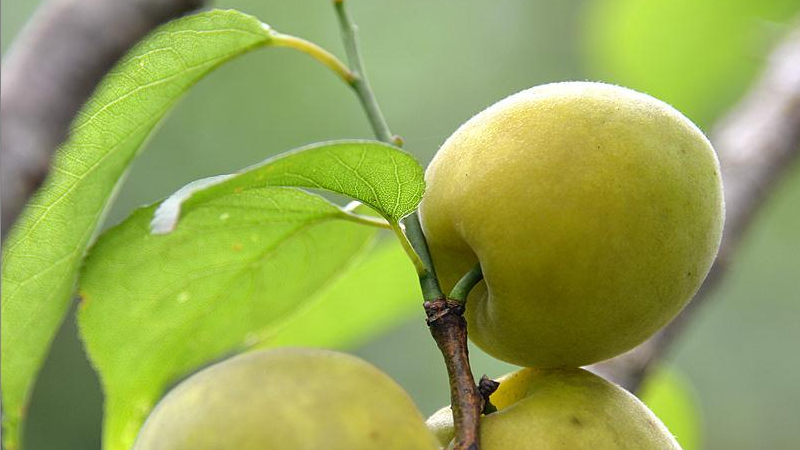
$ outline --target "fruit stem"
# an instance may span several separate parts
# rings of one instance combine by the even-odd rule
[[[484,278],[481,266],[480,266],[479,262],[458,281],[452,290],[449,296],[450,299],[457,301],[463,305],[465,305],[467,300],[468,295],[475,286]]]

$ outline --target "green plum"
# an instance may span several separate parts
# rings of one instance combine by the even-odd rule
[[[420,218],[443,288],[450,289],[464,273],[479,262],[485,278],[468,297],[467,315],[470,337],[480,347],[497,358],[525,367],[577,367],[613,357],[634,347],[670,321],[699,289],[716,255],[722,234],[724,206],[719,164],[713,148],[701,131],[678,111],[653,97],[621,87],[591,82],[562,82],[535,87],[508,97],[470,119],[445,141],[426,171],[427,190],[420,208]]]
[[[583,369],[523,369],[500,379],[500,388],[489,398],[499,410],[482,418],[480,425],[481,450],[680,450],[679,444],[654,414],[638,399],[623,389]],[[453,437],[452,414],[447,406],[428,419],[428,426],[445,447]]]
[[[353,356],[324,350],[290,348],[246,353],[204,369],[181,383],[158,404],[139,433],[133,450],[263,450],[282,449],[305,450],[436,450],[436,438],[426,429],[422,416],[406,393],[389,377],[371,365]]]

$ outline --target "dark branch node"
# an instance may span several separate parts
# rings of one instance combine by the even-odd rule
[[[483,414],[487,415],[496,412],[497,408],[490,402],[490,396],[500,387],[500,383],[494,380],[490,379],[487,375],[483,375],[478,384],[478,389],[483,399]]]
[[[463,316],[465,309],[462,303],[452,300],[443,298],[430,301],[424,301],[423,306],[427,315],[426,322],[429,327],[434,325],[434,323],[448,315]]]

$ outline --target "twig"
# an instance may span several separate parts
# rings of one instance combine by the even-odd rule
[[[451,406],[454,421],[455,443],[453,450],[479,450],[479,422],[483,407],[483,397],[476,384],[469,363],[467,340],[467,324],[463,316],[464,310],[463,304],[456,301],[444,299],[439,299],[432,301],[425,301],[424,306],[430,331],[444,358],[450,384]]]
[[[443,356],[449,377],[455,436],[455,450],[479,450],[479,428],[480,416],[484,406],[484,398],[475,382],[470,366],[468,354],[466,321],[463,316],[465,302],[446,299],[438,282],[425,238],[420,226],[418,214],[414,212],[402,221],[405,234],[423,266],[418,274],[425,301],[423,305],[431,333]],[[342,35],[352,72],[357,76],[350,84],[359,98],[378,140],[402,146],[402,139],[392,134],[375,98],[366,76],[356,40],[356,28],[345,8],[343,0],[333,0],[342,31]]]
[[[352,71],[356,76],[350,84],[356,92],[377,137],[381,141],[393,144],[399,143],[389,129],[388,125],[379,107],[365,72],[356,37],[357,28],[351,19],[344,5],[344,0],[334,0],[334,6],[339,20],[348,60]]]
[[[100,80],[129,48],[155,27],[173,18],[203,5],[205,0],[51,0],[38,10],[35,16],[16,40],[2,70],[0,117],[2,124],[0,178],[2,182],[2,234],[6,233],[32,193],[37,189],[47,174],[52,153],[63,141],[73,118]]]
[[[726,203],[726,215],[725,230],[718,257],[699,293],[672,323],[649,340],[633,350],[609,361],[594,365],[590,368],[635,392],[651,366],[665,355],[671,344],[687,325],[698,309],[708,301],[710,292],[718,285],[731,262],[742,238],[759,211],[764,199],[779,181],[787,168],[800,154],[800,26],[796,26],[769,57],[767,68],[747,95],[726,118],[719,122],[711,136],[720,160]]]
[[[404,230],[409,242],[415,251],[419,256],[426,270],[419,274],[419,280],[423,295],[424,301],[432,301],[446,298],[441,288],[436,274],[431,255],[420,224],[418,215],[416,212],[403,219]]]
[[[345,8],[344,0],[333,0],[334,5],[342,32],[342,36],[351,67],[350,71],[353,75],[349,83],[362,105],[377,139],[390,144],[398,145],[402,143],[401,139],[392,133],[381,111],[367,78],[356,39],[356,27]],[[430,254],[419,221],[418,214],[415,212],[401,221],[402,228],[398,228],[399,233],[405,236],[397,236],[404,245],[411,245],[410,251],[416,253],[416,258],[412,257],[415,263],[423,292],[423,297],[427,300],[436,300],[444,297],[437,279]]]
[[[470,271],[460,282],[462,295],[458,298],[445,298],[438,281],[428,247],[422,231],[416,212],[405,219],[406,235],[428,270],[419,276],[424,300],[423,305],[431,334],[443,356],[449,380],[455,437],[455,450],[479,450],[479,422],[481,413],[488,404],[488,397],[494,391],[485,388],[486,396],[476,385],[469,362],[467,336],[467,325],[463,316],[466,297],[470,290],[483,277],[479,266]]]

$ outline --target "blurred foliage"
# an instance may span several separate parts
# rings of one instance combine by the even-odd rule
[[[768,51],[786,28],[786,23],[800,8],[800,2],[792,0],[598,0],[589,3],[585,14],[586,28],[585,37],[589,70],[593,76],[647,93],[670,103],[704,128],[710,126],[718,115],[736,101],[762,66]]]
[[[683,450],[699,450],[701,446],[701,418],[695,392],[688,379],[675,369],[669,366],[661,366],[652,371],[642,385],[639,395],[641,399],[662,421],[677,439]]]
[[[565,79],[599,79],[638,88],[670,102],[707,128],[740,95],[763,64],[765,52],[783,30],[787,14],[799,4],[796,0],[563,0],[500,0],[489,2],[350,0],[352,14],[359,24],[367,69],[393,131],[405,137],[406,148],[426,162],[455,127],[494,101],[535,84]],[[799,359],[791,357],[800,338],[800,280],[797,276],[800,259],[800,167],[792,167],[790,180],[779,189],[743,246],[727,280],[675,348],[671,362],[691,380],[704,416],[704,450],[795,450],[800,443],[796,419],[800,414]],[[251,54],[226,66],[198,85],[168,119],[152,141],[150,150],[136,163],[108,223],[116,223],[135,206],[162,198],[192,179],[232,171],[287,149],[327,139],[370,137],[369,128],[354,97],[339,80],[305,56],[281,50]],[[82,450],[99,448],[100,400],[96,379],[85,362],[70,318],[62,330],[35,390],[27,433],[30,450]],[[420,313],[419,317],[358,347],[355,351],[388,372],[408,390],[426,415],[449,402],[444,367]],[[220,0],[214,6],[236,8],[255,15],[280,30],[314,40],[339,55],[344,55],[329,1],[303,2]],[[31,13],[37,1],[2,2],[3,49]],[[498,376],[515,369],[471,348],[475,374]]]
[[[275,332],[259,347],[304,346],[346,349],[364,343],[400,322],[405,322],[418,313],[419,303],[411,300],[421,295],[417,277],[412,264],[396,239],[392,237],[380,243],[350,270],[329,285],[327,290],[320,294],[319,300]]]

